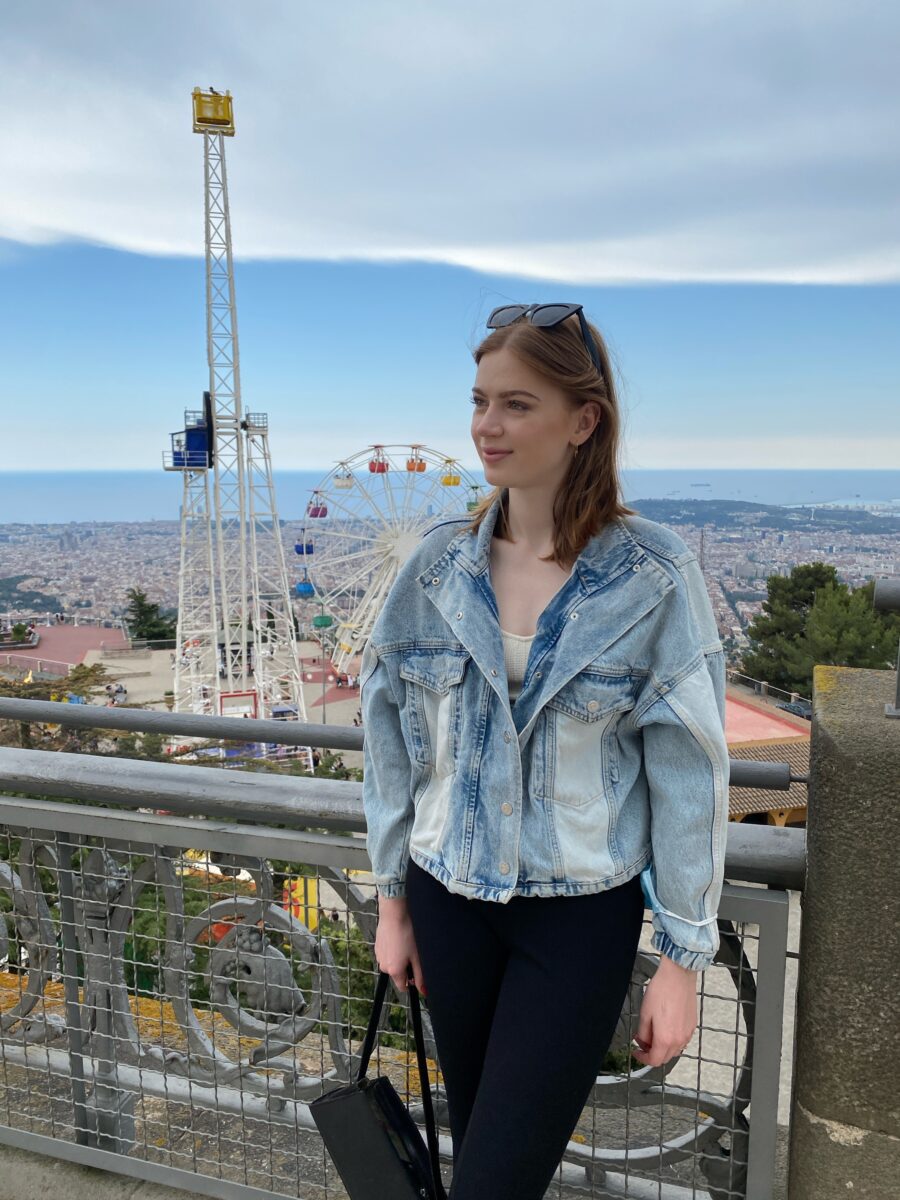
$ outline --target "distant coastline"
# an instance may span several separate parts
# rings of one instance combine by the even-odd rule
[[[733,500],[772,505],[838,505],[843,506],[890,505],[900,513],[900,471],[878,470],[694,470],[624,470],[623,484],[626,501],[639,498],[676,501]],[[160,471],[74,471],[68,472],[0,471],[0,524],[110,521],[178,520],[181,492],[178,480]],[[274,472],[280,516],[287,521],[301,520],[310,492],[328,476],[330,469]],[[484,483],[483,474],[473,471],[473,477]]]

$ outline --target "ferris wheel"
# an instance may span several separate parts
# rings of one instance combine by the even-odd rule
[[[314,489],[295,546],[301,573],[295,589],[301,633],[320,639],[338,671],[344,671],[352,658],[361,652],[397,573],[429,526],[444,516],[465,516],[480,500],[485,488],[452,458],[420,444],[373,445],[339,462],[333,471]]]

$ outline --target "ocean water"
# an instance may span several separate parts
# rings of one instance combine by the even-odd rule
[[[162,471],[0,472],[0,525],[12,523],[65,523],[69,522],[178,520],[181,497],[180,479]],[[841,503],[852,505],[894,502],[900,509],[900,471],[876,470],[634,470],[623,473],[625,501],[644,499],[723,499],[786,505]],[[301,519],[312,490],[328,478],[330,468],[319,471],[274,471],[279,516],[288,520]],[[483,484],[483,474],[472,471],[473,477]]]

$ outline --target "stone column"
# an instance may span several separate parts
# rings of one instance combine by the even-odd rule
[[[791,1112],[788,1200],[849,1200],[896,1200],[900,1194],[900,1108],[898,1088],[900,1029],[900,720],[885,717],[885,705],[894,696],[895,672],[815,666],[807,837],[807,875],[803,894],[797,997],[797,1027]]]

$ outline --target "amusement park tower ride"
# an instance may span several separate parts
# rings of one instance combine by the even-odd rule
[[[204,138],[206,299],[209,386],[201,411],[185,412],[185,428],[172,436],[172,450],[164,455],[164,469],[183,473],[178,626],[174,690],[176,711],[306,721],[289,584],[273,483],[266,414],[242,410],[230,221],[223,138],[234,135],[232,95],[193,89],[193,129]]]

